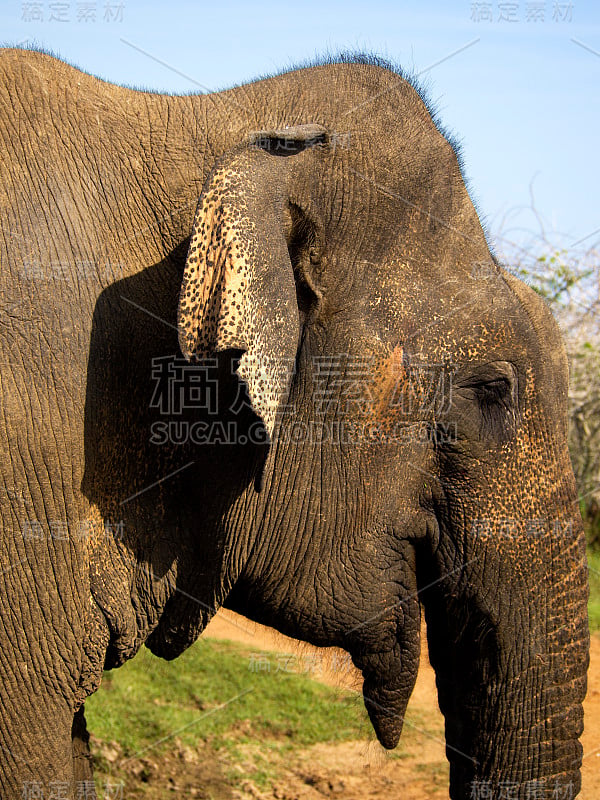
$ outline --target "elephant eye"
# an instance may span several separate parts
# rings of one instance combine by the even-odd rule
[[[507,441],[515,435],[518,416],[518,397],[517,372],[514,366],[507,362],[497,362],[490,364],[484,365],[473,374],[460,380],[457,387],[461,395],[471,398],[476,403],[479,414],[479,433],[481,438],[493,438],[501,442]]]
[[[514,428],[514,420],[511,385],[507,379],[499,379],[474,386],[478,401],[484,428],[492,434],[500,434],[507,433],[505,429],[507,420],[511,423],[511,427]]]
[[[331,139],[330,135],[322,126],[314,124],[293,126],[278,130],[257,131],[250,134],[247,139],[248,143],[264,150],[272,155],[279,156],[288,156],[295,155],[307,149],[317,146],[328,145]]]

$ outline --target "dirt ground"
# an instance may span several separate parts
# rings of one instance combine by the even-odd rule
[[[353,742],[319,745],[297,753],[289,762],[285,779],[276,784],[271,792],[265,793],[248,784],[232,794],[235,799],[257,798],[261,800],[322,800],[326,798],[343,798],[347,800],[382,800],[389,797],[401,797],[405,800],[442,799],[448,797],[448,763],[445,756],[443,733],[443,719],[438,709],[434,674],[428,660],[424,634],[418,679],[407,712],[407,719],[425,720],[422,727],[414,725],[409,745],[403,740],[391,758],[376,742]],[[579,796],[580,800],[598,800],[600,796],[600,633],[592,636],[587,698],[585,704],[585,729],[582,739],[584,750],[582,791]],[[205,632],[205,636],[230,639],[281,653],[298,653],[298,643],[272,630],[258,625],[227,611],[220,611]],[[304,657],[313,651],[322,666],[313,676],[329,684],[360,691],[361,681],[358,672],[335,669],[335,665],[344,663],[332,650],[323,661],[321,652],[303,644],[300,649]]]
[[[258,743],[241,747],[239,760],[234,763],[215,758],[214,753],[201,745],[193,749],[180,746],[176,740],[168,752],[132,760],[128,767],[122,796],[136,800],[158,800],[167,797],[188,797],[200,800],[319,800],[339,798],[345,800],[386,800],[391,797],[406,800],[446,800],[448,796],[448,765],[444,749],[443,720],[437,706],[434,674],[427,657],[427,647],[423,644],[418,679],[406,714],[405,733],[397,749],[389,755],[374,739],[317,745],[282,756],[272,752],[267,757],[274,773],[282,776],[267,790],[248,780],[244,760],[256,764],[257,758],[265,758],[265,749]],[[204,636],[235,641],[278,654],[291,653],[311,665],[313,677],[335,687],[361,691],[361,680],[341,651],[316,649],[297,642],[227,611],[220,611],[205,631]],[[585,712],[583,784],[580,800],[598,800],[600,796],[600,633],[592,637],[591,662]],[[94,741],[92,736],[92,748],[108,763],[121,761],[122,756],[116,744]],[[240,771],[240,782],[231,779],[232,772]]]

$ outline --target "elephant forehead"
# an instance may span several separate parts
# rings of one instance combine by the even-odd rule
[[[446,295],[433,282],[427,286],[399,286],[377,290],[367,299],[365,313],[366,323],[373,331],[373,335],[391,348],[401,344],[405,357],[416,358],[432,363],[451,363],[457,366],[470,362],[492,360],[501,356],[510,361],[511,355],[526,351],[527,341],[519,335],[514,323],[518,308],[495,302],[479,293],[473,296],[465,289],[454,289]]]

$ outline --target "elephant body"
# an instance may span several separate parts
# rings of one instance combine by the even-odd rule
[[[117,667],[146,644],[157,655],[173,659],[196,639],[221,604],[311,643],[345,647],[365,676],[364,700],[380,742],[394,748],[418,668],[420,609],[423,604],[446,730],[453,798],[470,798],[474,782],[513,782],[522,797],[535,785],[545,798],[562,786],[578,792],[587,644],[585,547],[566,441],[567,364],[556,326],[541,300],[496,264],[465,188],[455,150],[437,128],[416,89],[389,68],[359,60],[317,65],[212,95],[167,96],[113,86],[39,52],[5,50],[0,53],[0,130],[2,442],[0,613],[0,791],[5,798],[21,797],[23,783],[65,781],[71,789],[90,773],[82,704],[97,689],[104,666]]]

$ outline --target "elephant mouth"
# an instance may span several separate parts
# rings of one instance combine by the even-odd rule
[[[366,677],[363,684],[363,697],[370,720],[378,740],[385,749],[394,749],[398,744],[402,732],[405,712],[412,689],[402,685],[395,685],[389,682],[380,683],[371,677]]]
[[[392,749],[397,746],[402,731],[406,709],[416,681],[420,657],[420,629],[421,617],[419,600],[416,591],[400,604],[402,608],[395,609],[399,619],[392,642],[388,641],[392,645],[388,650],[375,652],[371,651],[353,653],[354,664],[363,672],[363,697],[366,709],[378,740],[385,749]]]

